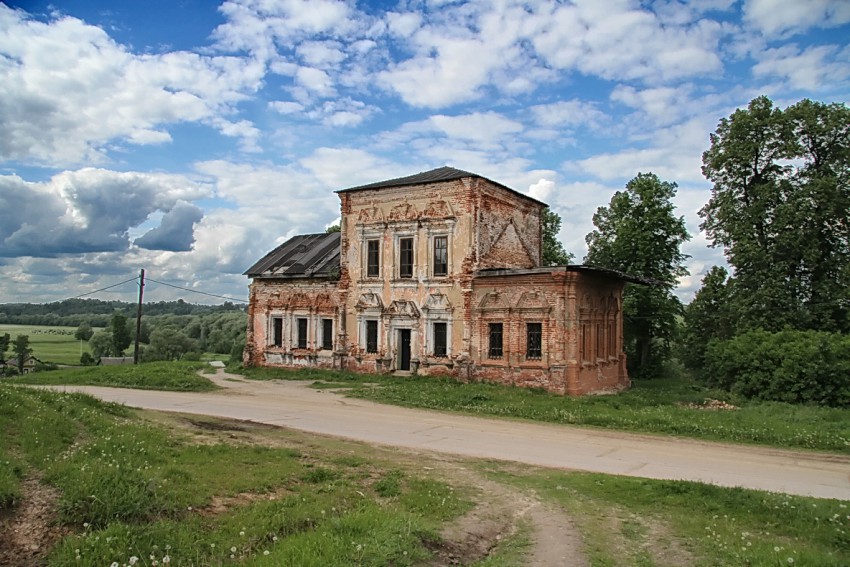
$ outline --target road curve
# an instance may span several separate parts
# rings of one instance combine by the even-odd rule
[[[246,420],[383,445],[518,462],[540,466],[647,478],[692,480],[728,487],[739,487],[817,497],[850,500],[850,457],[750,446],[743,446],[548,424],[481,418],[444,412],[404,408],[347,398],[333,392],[311,389],[308,382],[275,381],[271,382],[249,381],[219,371],[213,379],[223,390],[205,393],[184,393],[85,386],[58,386],[51,389],[88,393],[102,399],[141,408]]]

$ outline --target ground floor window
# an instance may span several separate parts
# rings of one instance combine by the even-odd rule
[[[503,323],[490,323],[488,326],[489,341],[488,358],[493,359],[503,358]]]
[[[530,322],[526,324],[526,359],[533,360],[538,360],[542,358],[542,323],[536,322]]]
[[[435,322],[433,328],[434,345],[433,350],[434,357],[443,357],[447,356],[447,324],[444,322]]]
[[[333,350],[333,319],[322,319],[322,349],[327,350]]]
[[[374,320],[366,320],[366,353],[378,353],[378,321]]]
[[[297,318],[297,329],[298,333],[297,342],[297,348],[306,349],[308,342],[308,320],[305,318]]]
[[[283,342],[283,319],[280,317],[272,317],[272,341],[273,345],[277,347],[281,347]]]

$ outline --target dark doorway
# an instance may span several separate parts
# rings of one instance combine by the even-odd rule
[[[411,349],[411,329],[399,329],[399,370],[410,371]]]

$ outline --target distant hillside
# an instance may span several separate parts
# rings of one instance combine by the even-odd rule
[[[120,312],[131,319],[135,319],[137,304],[119,301],[106,301],[95,299],[70,299],[63,301],[43,304],[33,303],[14,303],[0,304],[0,323],[31,325],[76,326],[86,322],[95,327],[106,327],[114,312]],[[208,305],[187,303],[181,299],[176,301],[143,303],[143,316],[182,315],[205,315],[232,312],[245,312],[246,306],[227,302],[220,305]]]

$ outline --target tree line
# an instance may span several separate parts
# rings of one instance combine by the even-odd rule
[[[710,245],[722,248],[730,269],[719,265],[710,268],[692,302],[685,308],[673,292],[679,278],[688,273],[680,246],[690,238],[682,216],[676,216],[672,201],[677,186],[652,174],[639,174],[593,215],[594,230],[587,237],[588,253],[584,261],[646,278],[654,285],[627,285],[624,296],[624,331],[630,374],[639,379],[660,375],[675,354],[700,379],[748,397],[792,402],[850,406],[850,189],[850,110],[844,105],[803,100],[783,110],[764,95],[720,122],[702,158],[704,176],[713,184],[708,202],[699,212]]]

